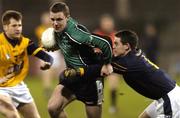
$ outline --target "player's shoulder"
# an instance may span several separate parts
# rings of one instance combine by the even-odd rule
[[[0,40],[1,38],[0,43],[4,37],[5,39],[4,33],[2,31],[0,34]]]
[[[3,40],[5,37],[3,33],[0,33],[0,45],[4,44],[3,43]]]
[[[81,24],[77,24],[77,26],[79,29],[84,31],[85,32],[91,33],[90,32],[85,26]]]
[[[142,65],[140,64],[144,61],[142,61],[142,56],[141,58],[142,54],[140,51],[141,50],[134,50],[132,51],[131,51],[124,56],[119,57],[118,59],[119,63],[123,64],[129,67],[138,65]]]
[[[30,38],[23,35],[21,37],[21,43],[28,44],[32,41],[31,40]]]
[[[74,29],[76,29],[77,31],[77,29],[82,31],[85,32],[90,33],[90,32],[87,28],[87,27],[79,23],[74,19],[71,17],[68,19],[66,30],[66,31],[70,32],[68,31],[73,31],[74,34]]]
[[[28,41],[32,40],[28,37],[24,35],[21,36],[23,40],[28,40]]]
[[[1,38],[2,37],[4,33],[2,31],[0,34]]]

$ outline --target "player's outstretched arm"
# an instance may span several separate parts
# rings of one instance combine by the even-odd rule
[[[44,61],[44,63],[40,68],[40,69],[45,70],[49,69],[53,63],[53,57],[52,57],[48,54],[41,48],[37,47],[34,43],[35,42],[30,41],[28,46],[27,49],[29,55],[32,55]]]
[[[111,65],[110,64],[108,65],[102,65],[96,64],[98,65],[90,65],[87,67],[81,67],[76,69],[70,68],[66,69],[60,74],[60,78],[59,79],[60,83],[66,83],[70,82],[68,83],[75,81],[79,81],[76,79],[82,79],[79,77],[83,77],[84,80],[84,78],[88,79],[97,78],[97,77],[106,76],[112,73],[113,70]]]

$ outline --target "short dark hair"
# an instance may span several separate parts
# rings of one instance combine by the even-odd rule
[[[18,21],[18,20],[22,20],[22,14],[20,12],[13,10],[8,10],[4,12],[2,16],[2,24],[5,25],[9,24],[10,22],[11,17],[12,18]]]
[[[136,49],[138,44],[138,41],[139,39],[137,35],[134,31],[128,30],[121,30],[115,34],[115,36],[121,38],[122,45],[123,44],[129,43],[132,50]]]
[[[55,2],[55,3],[51,5],[50,10],[51,12],[55,13],[59,12],[63,12],[66,17],[70,16],[70,12],[69,8],[66,3],[62,2]]]

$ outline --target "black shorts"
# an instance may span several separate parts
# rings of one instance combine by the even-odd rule
[[[69,82],[65,83],[62,84],[61,82],[59,83],[65,86],[67,88],[74,94],[75,94],[76,98],[81,101],[87,105],[91,105],[92,106],[97,105],[101,105],[103,101],[103,82],[102,78],[98,79],[92,78],[92,81],[89,81],[84,78],[80,77],[81,78],[77,78],[75,81],[68,83]]]

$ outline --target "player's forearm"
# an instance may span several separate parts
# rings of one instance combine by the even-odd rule
[[[28,46],[27,49],[29,55],[31,55],[35,56],[40,59],[46,62],[48,62],[52,64],[53,62],[53,58],[48,54],[41,48],[37,46],[31,41]]]
[[[40,59],[46,62],[52,63],[51,64],[52,66],[53,61],[53,57],[52,57],[44,51],[43,52],[42,50],[38,52],[35,56]]]
[[[94,45],[94,46],[99,48],[102,52],[102,54],[103,60],[102,60],[104,63],[105,64],[111,63],[112,54],[112,50],[111,46],[109,42],[103,38],[93,35],[92,34],[93,40],[92,41],[92,45]]]

